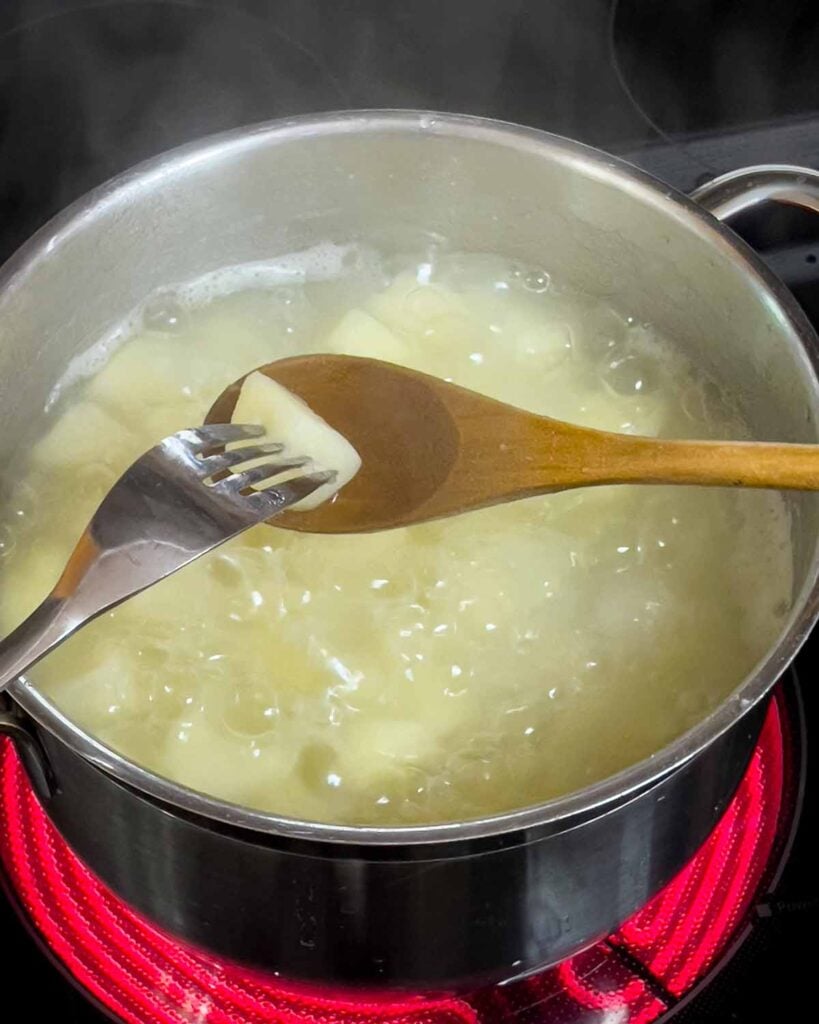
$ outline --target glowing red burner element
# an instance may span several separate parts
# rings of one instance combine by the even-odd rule
[[[688,991],[712,966],[750,907],[777,836],[784,785],[784,752],[780,715],[769,713],[758,747],[741,786],[718,827],[694,859],[670,885],[620,929],[609,941],[624,947],[644,964],[669,992],[678,997]]]
[[[126,1024],[500,1024],[513,1018],[516,1024],[582,1024],[614,1019],[620,1024],[651,1024],[698,982],[725,951],[757,892],[775,844],[783,802],[785,759],[782,712],[776,702],[769,711],[758,746],[742,784],[718,827],[690,864],[670,885],[607,941],[536,977],[465,996],[331,997],[293,990],[274,979],[250,974],[207,955],[190,951],[130,910],[81,864],[56,832],[34,796],[10,742],[0,745],[0,859],[22,906],[51,951],[86,991]]]

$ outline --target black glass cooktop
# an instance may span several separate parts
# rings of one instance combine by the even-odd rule
[[[52,214],[92,186],[147,156],[216,130],[295,113],[354,107],[422,107],[489,115],[555,131],[620,154],[686,191],[715,174],[751,163],[795,163],[819,168],[819,4],[812,0],[345,0],[4,0],[0,5],[0,259],[6,256]],[[782,1021],[805,1014],[814,999],[809,957],[819,925],[819,774],[809,747],[819,732],[819,696],[812,669],[819,639],[812,639],[796,663],[805,720],[806,769],[802,821],[777,891],[753,911],[745,940],[728,963],[702,992],[679,1011],[678,1020],[725,1023],[752,1019],[768,1004]],[[791,288],[819,327],[819,218],[781,209],[756,215],[736,225]],[[104,1019],[50,964],[0,894],[0,942],[5,979],[26,978],[34,1019],[58,1019],[64,1024],[97,1024]]]

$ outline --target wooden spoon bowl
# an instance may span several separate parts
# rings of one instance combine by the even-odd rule
[[[669,441],[598,431],[527,412],[431,376],[375,359],[322,354],[287,358],[259,367],[258,371],[285,386],[353,444],[362,458],[361,470],[333,500],[309,512],[292,512],[274,519],[275,526],[306,532],[357,533],[404,526],[521,498],[582,486],[622,483],[665,483],[819,490],[819,446],[707,441]],[[229,423],[245,377],[231,384],[211,407],[205,423]]]

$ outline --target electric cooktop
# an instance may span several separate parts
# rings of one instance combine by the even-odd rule
[[[418,107],[484,114],[547,129],[618,153],[685,192],[718,173],[754,163],[794,163],[819,169],[819,4],[805,0],[489,0],[5,0],[0,6],[0,258],[4,258],[46,219],[84,191],[147,156],[213,131],[294,113],[356,107]],[[777,1021],[802,1017],[814,1001],[810,954],[819,924],[819,769],[811,744],[819,732],[819,692],[812,676],[819,638],[812,637],[778,688],[748,772],[722,822],[683,873],[616,933],[579,956],[529,980],[477,992],[357,999],[348,993],[308,992],[271,977],[253,976],[182,947],[133,914],[78,862],[45,819],[8,742],[0,742],[0,929],[5,997],[0,997],[0,1020],[11,1011],[10,992],[25,993],[16,1013],[64,1024],[100,1024],[111,1017],[124,1024],[258,1024],[307,1021],[325,1024],[497,1024],[511,1019],[529,1024],[644,1024],[665,1019],[724,1024],[775,1012]],[[819,328],[819,218],[796,210],[770,209],[733,224],[787,283]]]

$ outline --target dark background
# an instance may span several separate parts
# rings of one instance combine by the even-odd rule
[[[0,11],[0,248],[14,248],[46,217],[95,184],[150,155],[202,135],[238,125],[299,112],[356,107],[419,107],[475,113],[522,122],[618,151],[686,136],[815,118],[819,108],[819,17],[814,0],[369,0],[1,0]],[[689,171],[715,170],[714,156],[688,155]],[[760,146],[754,159],[776,159],[778,154]]]
[[[355,107],[422,107],[488,115],[545,128],[625,155],[678,187],[687,190],[717,173],[754,162],[798,163],[819,168],[819,1],[804,0],[336,0],[0,0],[0,259],[6,256],[52,214],[94,185],[144,158],[204,134],[293,113]],[[809,757],[804,821],[781,885],[754,918],[750,936],[725,972],[679,1018],[702,1023],[752,1020],[769,1004],[777,1021],[804,1017],[814,1002],[810,961],[819,924],[816,768]],[[5,996],[0,996],[0,1021],[10,1014],[9,991],[31,993],[26,1015],[67,1024],[89,1024],[101,1020],[43,959],[0,895],[0,940]],[[747,218],[738,226],[789,283],[810,314],[819,321],[819,219],[791,211]],[[819,701],[810,648],[798,661],[806,707],[808,742],[819,730]]]

